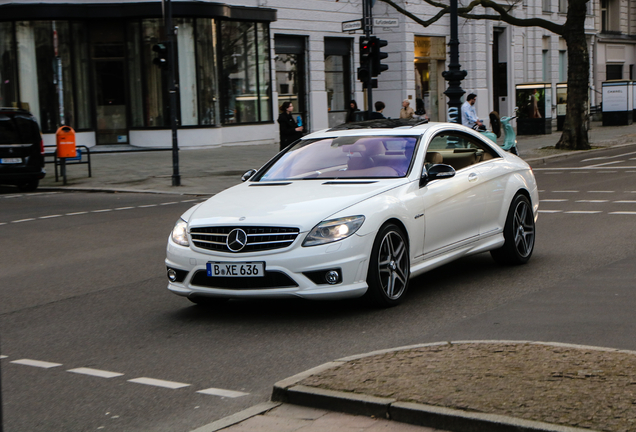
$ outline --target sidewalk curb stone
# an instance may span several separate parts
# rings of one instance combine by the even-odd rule
[[[584,429],[516,418],[503,415],[464,411],[455,409],[407,402],[400,402],[392,399],[312,387],[299,384],[307,377],[340,365],[349,361],[397,351],[450,344],[476,344],[503,343],[539,345],[632,354],[636,355],[636,351],[553,342],[493,340],[470,341],[435,342],[375,351],[343,358],[324,364],[278,382],[274,386],[271,401],[287,403],[359,415],[364,415],[390,419],[399,422],[457,432],[596,432],[590,429]]]

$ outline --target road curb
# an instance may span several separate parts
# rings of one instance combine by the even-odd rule
[[[44,186],[42,187],[38,187],[38,191],[61,191],[84,192],[94,192],[117,193],[137,193],[160,194],[187,196],[205,196],[209,197],[215,194],[196,192],[181,192],[171,191],[149,190],[132,189],[122,188],[85,187],[51,186]]]
[[[263,414],[281,405],[281,403],[271,402],[266,402],[246,409],[237,413],[198,428],[190,432],[215,432],[224,429],[258,415]]]
[[[557,154],[546,156],[535,157],[526,159],[522,157],[522,159],[532,166],[533,163],[541,163],[545,164],[547,162],[561,159],[565,159],[571,156],[574,156],[582,154],[581,152],[592,153],[613,148],[618,148],[636,145],[636,141],[631,143],[626,143],[614,145],[610,145],[604,146],[598,144],[599,147],[588,150],[580,150],[570,151],[565,153]]]
[[[413,345],[371,352],[339,359],[298,374],[276,383],[273,389],[271,399],[274,402],[286,403],[358,415],[372,416],[415,425],[455,432],[594,432],[594,430],[553,424],[501,415],[467,411],[430,405],[398,401],[393,399],[319,388],[302,385],[302,381],[310,376],[329,369],[337,367],[349,361],[404,350],[451,344],[488,344],[497,343],[538,345],[632,354],[636,356],[636,351],[553,342],[493,340],[438,342]]]

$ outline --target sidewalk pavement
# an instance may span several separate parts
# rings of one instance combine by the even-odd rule
[[[181,177],[181,186],[172,186],[173,163],[171,149],[164,149],[151,151],[127,145],[97,146],[91,149],[92,177],[88,177],[88,165],[67,165],[67,185],[63,187],[61,177],[56,183],[53,164],[46,164],[47,175],[40,183],[40,189],[146,192],[201,195],[210,196],[238,183],[243,173],[252,168],[259,168],[278,152],[278,144],[266,145],[237,145],[208,148],[184,149],[179,151],[179,173]],[[539,163],[546,158],[566,155],[570,152],[544,148],[554,146],[562,134],[555,131],[551,135],[519,136],[517,146],[521,157],[532,163]],[[604,127],[598,122],[593,122],[589,135],[592,146],[601,147],[636,142],[636,125]],[[498,140],[503,143],[503,137]]]
[[[195,432],[293,432],[374,432],[383,431],[406,432],[527,432],[636,431],[636,352],[536,342],[472,341],[421,345],[365,354],[334,361],[275,384],[271,402],[262,404],[199,428]],[[180,150],[179,155],[181,186],[172,186],[172,151],[141,151],[131,146],[106,146],[93,148],[91,155],[93,177],[88,178],[86,165],[67,166],[67,186],[55,181],[53,166],[47,165],[48,175],[41,183],[41,189],[133,192],[212,195],[240,182],[241,175],[250,168],[258,168],[277,153],[279,145],[223,146],[212,148]],[[520,156],[535,166],[549,158],[566,157],[573,153],[552,149],[562,135],[556,131],[550,135],[517,137]],[[592,147],[603,148],[636,142],[636,125],[608,127],[593,122],[589,137]]]

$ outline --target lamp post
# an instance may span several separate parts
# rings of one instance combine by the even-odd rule
[[[455,122],[460,124],[462,123],[461,114],[461,98],[465,92],[461,87],[461,81],[466,77],[467,72],[461,69],[459,62],[458,18],[457,0],[450,0],[450,23],[451,31],[449,44],[450,48],[450,58],[449,69],[441,74],[448,82],[448,87],[444,94],[448,96],[449,114],[456,111]]]
[[[167,40],[168,58],[168,86],[170,111],[170,119],[172,142],[172,159],[173,165],[172,186],[181,186],[181,178],[179,172],[179,152],[177,130],[177,86],[175,78],[175,59],[176,29],[173,25],[171,0],[162,0],[162,6],[164,18],[165,30],[165,36]]]

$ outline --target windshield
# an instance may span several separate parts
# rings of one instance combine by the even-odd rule
[[[347,136],[342,137],[300,141],[279,158],[258,180],[263,181],[312,179],[363,178],[396,178],[405,176],[409,169],[418,137],[400,136]]]

